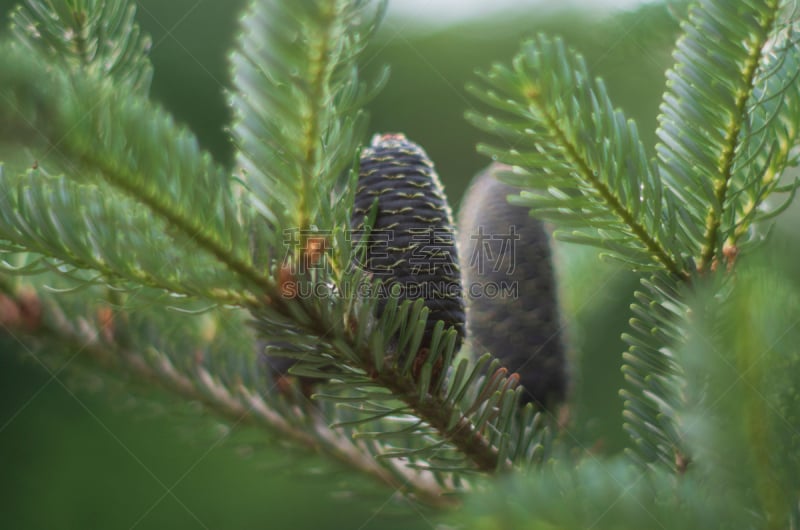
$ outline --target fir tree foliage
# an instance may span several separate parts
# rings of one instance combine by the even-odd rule
[[[237,148],[237,170],[224,169],[199,148],[196,138],[148,99],[140,81],[150,76],[145,44],[132,22],[132,4],[118,0],[91,3],[34,1],[14,13],[15,37],[0,54],[3,144],[24,146],[30,158],[3,164],[4,207],[0,225],[6,275],[40,275],[36,281],[60,286],[57,291],[81,291],[84,309],[64,312],[60,298],[36,292],[48,331],[69,334],[83,326],[102,334],[102,321],[76,322],[63,315],[91,315],[97,287],[125,300],[113,307],[117,319],[130,319],[132,301],[147,299],[204,318],[251,322],[238,347],[197,357],[198,348],[182,351],[171,340],[161,349],[157,325],[144,335],[153,346],[104,343],[92,358],[100,369],[115,367],[187,397],[202,395],[204,404],[232,418],[258,416],[263,424],[329,453],[429,503],[450,503],[442,494],[464,482],[463,472],[505,470],[541,461],[547,433],[543,420],[530,405],[519,413],[516,381],[487,356],[473,363],[466,359],[455,363],[456,331],[436,324],[425,357],[417,356],[429,313],[422,302],[392,300],[378,313],[377,300],[347,289],[373,281],[353,264],[360,249],[349,238],[350,217],[363,119],[360,108],[382,81],[361,82],[356,62],[380,14],[365,2],[326,0],[303,2],[255,1],[242,19],[243,35],[232,59],[234,88],[229,98],[236,117],[232,132]],[[256,336],[270,344],[268,354],[294,358],[293,375],[320,379],[313,406],[305,406],[302,395],[280,396],[269,379],[252,375],[260,363],[254,352]],[[328,296],[311,297],[286,294],[288,286],[329,289]],[[329,267],[305,269],[299,265],[312,254],[312,241]],[[299,245],[286,247],[286,232],[299,234]],[[11,282],[6,293],[16,298],[21,291]]]
[[[514,168],[507,177],[509,183],[540,192],[524,191],[513,203],[533,208],[542,217],[560,228],[559,237],[567,241],[598,246],[611,256],[629,263],[642,270],[666,270],[678,276],[686,275],[677,247],[673,248],[669,230],[676,223],[671,202],[664,201],[663,185],[639,141],[635,125],[613,107],[602,82],[591,78],[582,57],[567,49],[561,40],[542,36],[525,44],[511,67],[498,64],[482,77],[485,85],[470,86],[471,92],[503,113],[499,115],[468,114],[470,121],[500,136],[507,147],[480,146],[481,151]]]
[[[661,108],[657,150],[662,176],[677,200],[681,200],[687,218],[674,233],[701,274],[717,263],[732,261],[728,254],[737,252],[743,239],[754,239],[751,229],[755,220],[776,210],[762,208],[765,199],[778,185],[785,167],[795,165],[800,91],[797,81],[797,29],[791,2],[776,1],[734,5],[703,3],[692,9],[683,25],[684,35],[678,42],[674,55],[676,65],[667,73],[668,85]]]
[[[120,2],[108,2],[101,0],[40,1],[26,0],[25,4],[18,6],[11,16],[11,29],[17,41],[30,51],[43,54],[49,59],[74,69],[85,71],[96,77],[113,76],[119,88],[124,86],[147,95],[152,78],[152,67],[147,55],[151,46],[150,38],[142,33],[135,21],[136,5]]]
[[[226,173],[199,149],[196,138],[142,96],[116,89],[114,81],[45,62],[45,58],[11,46],[2,57],[1,91],[5,101],[1,117],[13,139],[32,138],[25,146],[35,154],[27,169],[11,163],[3,169],[4,188],[17,191],[6,198],[11,209],[3,211],[10,223],[1,229],[17,247],[36,252],[43,250],[48,257],[71,263],[70,255],[84,258],[72,265],[97,269],[134,282],[170,290],[170,285],[157,279],[170,269],[182,280],[171,283],[176,295],[200,295],[224,303],[242,303],[249,297],[238,273],[247,270],[252,285],[266,284],[265,276],[254,270],[246,251],[247,234],[237,224]],[[53,210],[52,202],[80,205],[82,209]],[[148,231],[140,230],[149,215],[156,220]],[[172,251],[162,252],[170,239],[176,243]],[[204,250],[197,261],[192,258],[197,248]],[[180,256],[177,264],[166,259]],[[117,254],[123,250],[131,250],[124,257]],[[146,283],[136,278],[151,278]]]
[[[553,222],[560,239],[599,247],[603,254],[626,263],[633,270],[649,273],[633,307],[632,331],[624,336],[631,348],[625,353],[623,370],[628,384],[621,392],[625,401],[625,424],[632,437],[634,458],[643,462],[658,462],[682,472],[692,459],[675,416],[684,404],[681,391],[684,368],[675,360],[675,348],[683,344],[688,310],[685,297],[713,270],[734,268],[737,256],[761,239],[765,221],[781,212],[792,201],[797,184],[780,181],[787,169],[796,166],[800,96],[796,62],[800,57],[796,34],[797,19],[791,2],[757,2],[735,3],[707,1],[695,3],[684,21],[661,110],[656,160],[650,160],[638,139],[635,125],[614,108],[601,81],[592,79],[580,55],[567,49],[560,40],[542,36],[525,44],[511,66],[496,65],[470,90],[492,108],[492,113],[472,113],[467,116],[480,127],[497,135],[504,143],[499,146],[481,146],[479,150],[512,167],[505,179],[523,190],[509,201],[531,207],[531,213]],[[767,202],[767,197],[789,192],[778,204]]]
[[[735,290],[723,270],[713,275],[706,284],[682,297],[682,307],[692,316],[682,329],[683,343],[674,349],[673,363],[684,368],[684,400],[676,406],[675,420],[692,452],[692,464],[679,476],[667,466],[642,467],[626,456],[608,459],[588,455],[576,464],[560,460],[549,463],[533,474],[509,476],[474,495],[459,520],[466,528],[570,529],[575,528],[617,529],[622,528],[793,528],[798,522],[797,501],[800,488],[797,477],[797,378],[800,374],[797,346],[800,317],[796,275],[791,273],[796,253],[786,260],[786,249],[778,247],[739,266]]]
[[[358,59],[385,7],[384,1],[373,15],[368,2],[361,0],[330,2],[254,2],[242,19],[242,32],[238,46],[231,58],[235,90],[231,95],[231,103],[236,115],[232,133],[237,146],[237,166],[241,168],[243,181],[255,198],[254,202],[263,217],[278,226],[303,230],[315,227],[329,228],[346,216],[347,210],[331,211],[348,205],[349,186],[335,187],[337,180],[353,166],[353,154],[363,141],[365,114],[361,109],[386,79],[385,74],[370,84],[359,77]]]
[[[79,351],[64,364],[199,402],[235,425],[252,423],[340,461],[429,504],[449,507],[468,489],[484,497],[467,524],[477,528],[651,527],[791,527],[798,525],[797,442],[797,352],[792,349],[799,306],[791,292],[772,297],[788,280],[773,269],[741,267],[739,260],[763,240],[767,221],[788,206],[797,187],[784,176],[796,164],[800,107],[798,20],[790,2],[701,0],[688,13],[668,77],[654,158],[640,140],[636,126],[614,107],[602,81],[592,78],[583,59],[556,38],[540,36],[524,44],[511,66],[496,65],[469,89],[492,110],[468,115],[471,121],[498,138],[480,151],[511,167],[504,179],[522,190],[508,199],[553,223],[563,240],[589,245],[645,276],[633,312],[623,363],[626,426],[631,435],[631,452],[611,460],[580,454],[553,433],[553,422],[531,404],[520,408],[521,387],[489,354],[476,360],[457,358],[456,331],[434,323],[427,355],[419,355],[429,313],[422,300],[406,301],[359,296],[358,288],[378,281],[353,265],[366,249],[349,238],[359,153],[367,126],[362,108],[385,80],[362,80],[358,63],[384,8],[359,0],[254,0],[243,17],[241,37],[231,59],[236,168],[222,167],[147,94],[152,70],[146,54],[150,43],[135,24],[134,3],[126,0],[30,0],[13,13],[11,41],[0,43],[0,144],[10,156],[0,164],[0,296],[3,324],[21,331],[46,359],[62,350]],[[261,363],[262,353],[293,359],[290,375],[315,379],[311,403],[296,386],[281,394]],[[299,296],[297,292],[325,292],[325,296]],[[751,319],[748,329],[730,324]],[[500,471],[512,476],[486,479]]]

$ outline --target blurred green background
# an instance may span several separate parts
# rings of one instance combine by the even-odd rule
[[[135,401],[123,392],[94,392],[82,385],[73,391],[66,373],[54,380],[8,336],[0,345],[0,527],[12,529],[89,528],[119,529],[270,528],[432,528],[435,515],[400,502],[388,488],[379,487],[310,455],[301,467],[286,464],[287,448],[263,443],[261,432],[229,435],[212,421],[199,419],[191,407],[161,407],[157,398]],[[561,34],[569,44],[583,52],[592,71],[606,79],[612,99],[638,122],[646,144],[653,145],[657,110],[678,24],[664,6],[652,5],[631,12],[602,15],[592,10],[503,16],[441,28],[415,19],[388,19],[366,56],[366,70],[373,73],[385,63],[393,70],[388,88],[371,104],[372,132],[400,131],[425,147],[438,169],[454,207],[471,177],[488,162],[475,152],[475,144],[485,138],[463,120],[464,112],[477,104],[463,89],[475,70],[486,68],[495,60],[509,61],[522,39],[541,31]],[[154,96],[196,132],[204,146],[222,161],[230,164],[233,150],[224,130],[229,118],[223,93],[228,85],[227,54],[233,44],[242,0],[140,0],[139,22],[153,38]],[[576,396],[570,437],[581,446],[611,453],[620,450],[625,442],[620,418],[620,331],[624,328],[637,279],[599,261],[592,252],[562,247],[558,253],[564,312],[575,357]],[[0,0],[3,19],[15,1]]]

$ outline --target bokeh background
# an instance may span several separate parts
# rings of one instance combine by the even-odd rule
[[[298,466],[286,456],[298,457],[292,448],[266,443],[261,433],[232,433],[186,404],[171,405],[163,398],[94,391],[90,384],[73,387],[67,373],[51,379],[12,338],[4,337],[0,344],[0,527],[10,529],[303,528],[432,528],[437,516],[404,503],[387,488],[377,486],[313,455],[304,456]],[[388,86],[370,106],[373,132],[401,131],[424,147],[436,164],[454,208],[472,176],[488,163],[475,152],[475,143],[487,138],[464,121],[464,113],[478,103],[464,91],[475,72],[497,61],[509,61],[522,40],[539,32],[556,33],[584,54],[591,71],[605,79],[612,99],[639,123],[646,144],[652,145],[660,96],[678,24],[670,9],[658,3],[612,10],[607,2],[570,2],[560,9],[541,7],[540,2],[506,2],[508,10],[471,18],[459,15],[450,1],[441,4],[438,14],[410,4],[394,10],[364,59],[368,76],[387,63],[393,72]],[[564,317],[574,357],[575,391],[570,437],[593,451],[613,453],[624,447],[619,396],[622,343],[618,337],[626,324],[637,278],[599,260],[592,251],[559,247],[559,269]],[[223,94],[229,85],[227,55],[233,44],[243,0],[139,0],[139,22],[153,38],[154,97],[197,133],[203,145],[224,163],[232,163],[232,147],[224,129],[230,118]],[[0,0],[0,16],[4,21],[15,1]]]

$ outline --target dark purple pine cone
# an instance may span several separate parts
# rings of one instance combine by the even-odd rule
[[[462,255],[464,287],[467,293],[467,323],[472,351],[480,356],[488,351],[501,360],[510,372],[516,372],[525,391],[521,400],[525,403],[533,401],[550,409],[564,400],[568,390],[568,376],[558,308],[556,285],[553,270],[549,235],[542,222],[529,216],[528,208],[510,205],[506,197],[519,191],[499,181],[495,175],[503,166],[493,165],[475,177],[462,202],[459,218],[459,247]]]
[[[434,327],[439,320],[445,321],[445,329],[452,327],[457,331],[457,349],[461,345],[465,331],[465,316],[459,265],[451,211],[432,163],[422,148],[406,139],[402,134],[374,135],[371,145],[362,151],[359,177],[351,223],[354,234],[354,245],[364,236],[365,221],[377,198],[377,210],[374,224],[370,233],[364,262],[358,264],[382,281],[379,295],[378,312],[382,311],[391,288],[402,300],[423,298],[430,313],[420,350],[429,348]]]

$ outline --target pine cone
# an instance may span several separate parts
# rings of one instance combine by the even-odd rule
[[[365,262],[360,265],[382,281],[378,311],[382,311],[390,289],[394,289],[403,300],[423,298],[430,313],[420,350],[429,348],[436,321],[443,320],[446,329],[452,326],[458,332],[457,349],[461,345],[465,331],[465,316],[458,257],[451,211],[432,163],[422,148],[406,139],[402,134],[375,135],[370,146],[361,155],[360,172],[351,224],[356,240],[365,229],[365,221],[377,198],[377,214],[369,238]]]
[[[551,254],[550,237],[542,222],[529,216],[528,209],[509,205],[506,197],[519,191],[497,180],[497,172],[505,168],[496,163],[475,177],[462,202],[459,219],[459,245],[463,266],[463,279],[467,297],[467,324],[472,352],[479,354],[489,352],[499,358],[510,371],[517,373],[524,388],[523,403],[533,401],[545,407],[552,407],[565,399],[569,387]]]

